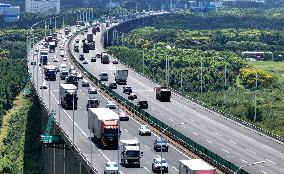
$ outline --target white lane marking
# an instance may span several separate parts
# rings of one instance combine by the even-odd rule
[[[206,140],[207,142],[211,144],[212,142],[208,140]]]
[[[247,148],[247,152],[248,151],[254,154],[255,155],[257,154],[253,151]]]
[[[232,140],[229,140],[231,143],[235,144],[237,143]]]
[[[172,166],[172,168],[173,168],[177,171],[179,171],[176,167]]]
[[[227,150],[223,149],[222,149],[224,152],[229,153]]]
[[[133,137],[138,141],[139,141],[137,137]]]
[[[175,120],[171,119],[169,120],[173,122]]]
[[[262,170],[259,170],[265,174],[269,174],[268,173]]]
[[[110,161],[104,153],[99,149],[98,150],[104,157],[109,163]]]
[[[127,131],[129,130],[125,129],[126,132],[129,132]]]
[[[203,125],[200,126],[203,128],[205,128],[205,126]]]
[[[150,174],[150,170],[145,167],[142,167],[149,172]]]
[[[80,109],[83,109],[81,108],[83,107],[79,106]]]
[[[249,163],[248,162],[242,159],[239,159],[245,163]]]
[[[214,132],[215,134],[221,137],[223,135],[221,135],[216,132]]]
[[[267,161],[275,165],[276,165],[276,163],[268,159],[266,159]]]
[[[88,114],[86,113],[88,112],[84,111],[85,114]]]
[[[144,146],[148,149],[149,149],[151,148],[146,145]]]
[[[60,91],[58,90],[52,90],[50,91],[56,92]]]
[[[85,93],[81,93],[84,95],[85,95]]]
[[[197,133],[193,132],[192,131],[193,134],[198,135]]]
[[[122,170],[121,172],[120,170],[119,173],[123,174]]]

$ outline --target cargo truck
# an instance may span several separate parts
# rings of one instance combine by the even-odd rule
[[[171,96],[171,91],[169,89],[168,90],[166,86],[162,86],[158,87],[154,88],[154,89],[156,93],[156,99],[160,101],[168,101],[169,103]]]
[[[44,48],[40,49],[39,53],[40,65],[47,65],[48,61],[48,50]]]
[[[101,58],[101,63],[104,64],[109,64],[110,60],[109,62],[109,55],[105,54],[103,54]]]
[[[46,80],[50,80],[51,82],[51,80],[55,81],[56,79],[56,67],[53,65],[46,65],[44,68],[44,72],[45,78]]]
[[[49,42],[49,51],[50,53],[54,53],[55,52],[56,44],[55,42]]]
[[[67,109],[71,109],[72,111],[74,106],[74,110],[77,110],[77,99],[78,101],[77,92],[77,87],[75,85],[71,84],[60,84],[60,90],[59,88],[60,98],[62,108]]]
[[[115,80],[117,84],[122,84],[126,85],[128,76],[128,70],[126,69],[117,69],[115,75]]]
[[[143,152],[140,151],[140,143],[138,140],[134,139],[129,139],[131,140],[120,140],[121,146],[120,148],[121,152],[120,154],[121,158],[121,164],[125,166],[137,166],[139,169],[140,167],[140,159],[142,155],[143,157]]]
[[[90,48],[88,43],[84,42],[83,43],[83,47],[82,45],[83,49],[83,53],[89,53]]]
[[[200,159],[193,159],[189,160],[179,160],[179,174],[216,174],[216,168],[208,164],[204,161]]]
[[[119,115],[117,114],[113,111],[107,108],[90,108],[88,112],[89,112],[88,125],[88,129],[94,134],[94,138],[101,144],[103,149],[104,148],[108,147],[117,148],[118,146],[118,127]]]
[[[89,43],[93,42],[93,34],[89,33],[87,35],[87,42]]]

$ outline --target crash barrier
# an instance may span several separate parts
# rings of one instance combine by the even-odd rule
[[[203,159],[207,161],[226,173],[232,173],[238,170],[237,174],[250,174],[243,169],[237,170],[240,168],[234,164],[211,151],[199,144],[195,142],[191,139],[180,132],[171,127],[160,120],[151,115],[147,112],[137,106],[118,94],[100,81],[94,75],[87,71],[84,66],[79,63],[68,48],[68,56],[70,57],[77,67],[81,69],[87,77],[93,81],[97,85],[101,88],[100,89],[107,93],[111,96],[118,102],[122,104],[132,112],[136,114],[141,118],[146,121],[153,126],[163,132],[182,145],[196,154]],[[68,42],[68,47],[71,42],[77,34],[74,34]]]

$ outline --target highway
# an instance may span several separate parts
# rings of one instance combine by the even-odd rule
[[[78,109],[74,111],[74,142],[81,152],[86,156],[89,161],[91,161],[91,146],[92,148],[92,165],[102,173],[104,164],[108,161],[118,161],[118,150],[102,150],[98,148],[94,139],[90,144],[90,133],[87,126],[88,122],[88,117],[86,107],[87,100],[89,96],[88,91],[88,87],[82,87],[80,79],[78,91]],[[32,74],[32,78],[40,96],[48,107],[56,112],[56,117],[63,129],[72,139],[73,133],[73,110],[66,110],[59,107],[59,84],[63,83],[59,77],[59,73],[57,73],[57,81],[47,81],[49,89],[39,89],[39,86],[43,79],[43,71],[41,66],[38,65],[38,58],[36,54],[33,59],[37,62],[35,66],[34,66],[29,63],[29,69]],[[131,117],[129,121],[121,121],[121,139],[136,139],[140,141],[141,145],[141,151],[144,153],[141,159],[141,168],[130,168],[120,167],[120,173],[128,174],[138,173],[136,174],[151,173],[151,165],[154,158],[160,155],[160,152],[155,152],[153,148],[154,141],[157,137],[153,132],[151,136],[140,136],[138,133],[139,123]],[[167,160],[169,167],[169,173],[178,173],[178,160],[183,159],[190,159],[172,145],[171,145],[168,152],[163,152],[163,157]],[[59,45],[62,43],[62,38],[58,44],[55,53],[49,53],[49,60],[51,64],[58,66],[63,63],[70,67],[71,63],[69,60],[63,61],[60,55]],[[105,107],[107,100],[104,96],[99,93],[94,96],[100,100],[100,107]],[[52,62],[52,57],[55,56],[59,59],[59,62]],[[35,47],[42,48],[43,46],[38,43]],[[32,54],[30,54],[29,60],[33,61]],[[61,38],[60,34],[57,38]]]
[[[200,144],[228,160],[239,166],[245,165],[259,161],[266,161],[264,163],[257,165],[246,167],[245,170],[251,173],[278,174],[283,173],[284,167],[284,148],[283,143],[269,137],[261,133],[244,126],[221,115],[213,112],[187,99],[176,94],[172,95],[171,102],[160,102],[155,99],[154,87],[159,85],[129,69],[128,85],[132,87],[134,92],[137,93],[138,100],[147,100],[149,104],[149,108],[146,111],[157,118],[170,125],[176,125],[182,123],[186,124],[179,126],[175,126],[176,129]],[[99,58],[96,63],[90,62],[90,58],[97,53],[100,53],[104,50],[101,43],[101,32],[95,36],[96,46],[96,50],[84,55],[90,63],[82,65],[96,77],[103,71],[109,73],[109,81],[105,83],[114,82],[114,73],[117,68],[128,68],[120,63],[118,65],[112,64],[101,64]],[[119,85],[116,91],[122,96],[126,97],[128,96],[122,93],[122,85]],[[79,53],[73,53],[77,60],[82,52],[82,48]],[[86,36],[86,32],[84,36],[80,34],[76,37],[81,40]],[[68,47],[73,51],[72,44]],[[105,29],[104,24],[101,29]],[[132,102],[136,104],[136,100]]]

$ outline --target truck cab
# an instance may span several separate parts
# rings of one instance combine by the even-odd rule
[[[134,139],[129,139],[131,140],[120,140],[121,146],[120,145],[121,155],[121,163],[126,166],[135,166],[139,168],[140,168],[140,159],[142,155],[143,157],[143,152],[140,151],[140,143],[138,140]]]

